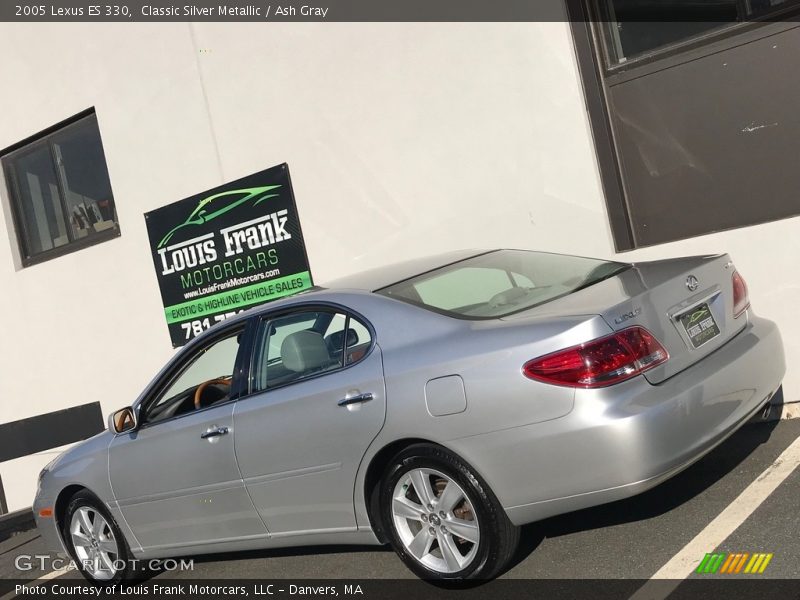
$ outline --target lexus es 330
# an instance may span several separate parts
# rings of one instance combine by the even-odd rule
[[[521,524],[629,496],[653,487],[702,457],[768,404],[785,373],[782,343],[776,325],[751,312],[746,284],[727,255],[692,257],[631,264],[535,252],[501,250],[463,252],[404,263],[341,280],[331,285],[247,311],[210,329],[179,352],[131,405],[111,415],[108,430],[68,450],[42,471],[34,509],[41,533],[54,549],[67,552],[90,581],[114,583],[130,576],[136,559],[287,546],[330,544],[391,544],[408,567],[421,577],[450,579],[489,578],[499,573],[515,551]]]

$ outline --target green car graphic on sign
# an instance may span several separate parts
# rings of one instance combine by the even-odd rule
[[[279,195],[266,193],[281,187],[280,185],[265,186],[225,191],[200,200],[197,207],[184,222],[170,230],[162,239],[156,247],[160,249],[165,246],[177,231],[187,227],[202,225],[222,215],[255,198],[254,206],[263,201]],[[224,198],[236,197],[242,196],[230,201],[226,204],[215,203],[212,212],[208,211],[209,204]]]

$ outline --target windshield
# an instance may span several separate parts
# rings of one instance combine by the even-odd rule
[[[378,293],[456,317],[469,319],[498,318],[512,314],[569,294],[617,274],[628,268],[627,264],[564,255],[514,250],[499,250],[463,260],[381,289]]]

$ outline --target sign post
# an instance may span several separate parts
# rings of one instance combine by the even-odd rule
[[[148,212],[145,216],[153,261],[159,284],[166,318],[173,346],[181,346],[209,327],[249,307],[308,289],[313,285],[287,164],[285,163]]]

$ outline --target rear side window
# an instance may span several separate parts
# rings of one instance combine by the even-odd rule
[[[372,337],[367,327],[355,318],[345,313],[326,310],[302,310],[297,312],[263,321],[258,332],[251,379],[251,392],[258,392],[286,385],[328,372],[338,370],[356,362],[365,356],[372,343]]]
[[[457,317],[474,319],[503,317],[569,294],[617,274],[629,268],[627,264],[555,254],[509,250],[501,250],[470,258],[392,285],[377,291],[384,295]]]

